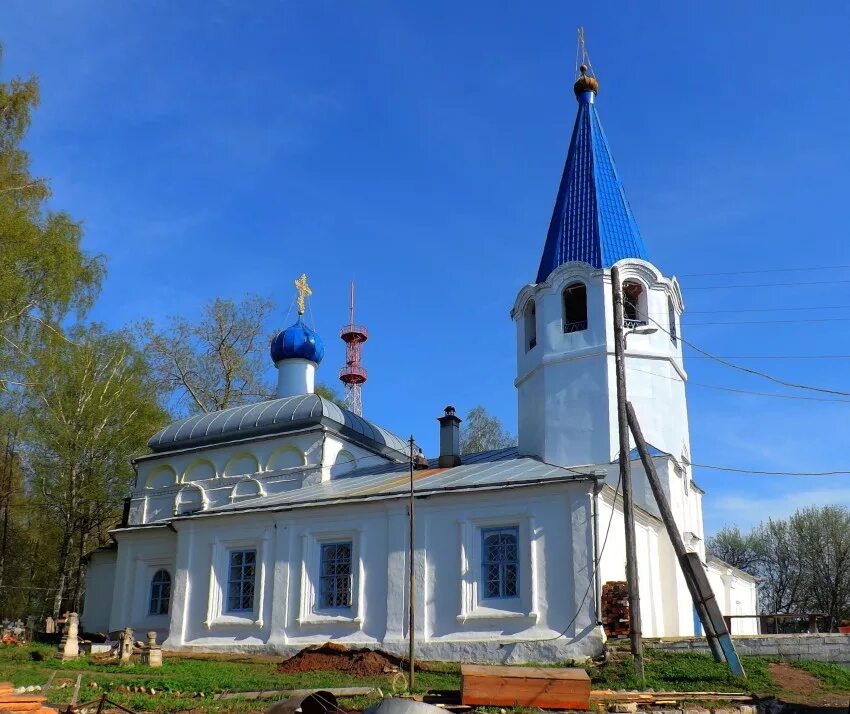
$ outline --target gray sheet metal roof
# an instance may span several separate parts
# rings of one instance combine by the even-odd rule
[[[352,440],[383,451],[390,449],[404,456],[407,448],[406,442],[394,434],[345,409],[315,394],[308,394],[270,400],[199,415],[171,423],[152,437],[147,444],[155,452],[159,452],[201,445],[207,445],[255,436],[281,433],[313,425],[327,425]]]
[[[569,480],[582,480],[593,477],[588,473],[551,465],[532,457],[519,455],[515,446],[510,448],[465,455],[463,465],[450,468],[434,468],[429,464],[430,468],[414,471],[414,492],[419,495],[482,488],[494,488],[512,486],[525,486]],[[342,477],[293,490],[210,509],[204,515],[248,510],[305,507],[379,498],[404,496],[409,490],[409,473],[407,465],[390,464],[356,470]]]

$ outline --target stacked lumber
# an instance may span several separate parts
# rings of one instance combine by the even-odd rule
[[[624,581],[610,581],[603,584],[601,600],[601,617],[607,638],[627,637],[630,633],[630,615],[628,593],[628,584]]]
[[[697,691],[687,692],[665,691],[649,692],[602,690],[593,690],[590,694],[590,701],[595,704],[604,703],[635,703],[645,705],[672,705],[684,702],[692,701],[754,702],[756,698],[751,694],[739,692]]]
[[[37,714],[56,714],[56,710],[46,707],[45,704],[46,698],[42,695],[33,693],[21,694],[15,694],[12,684],[7,682],[2,682],[0,685],[0,713],[5,714],[29,713],[33,712]]]
[[[590,706],[590,679],[585,669],[513,666],[490,666],[463,664],[461,668],[462,680],[462,704],[467,705],[516,707],[528,707],[588,710]]]

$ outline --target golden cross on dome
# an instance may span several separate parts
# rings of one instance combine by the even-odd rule
[[[312,295],[312,291],[308,284],[306,273],[303,273],[298,279],[293,282],[298,292],[297,302],[299,315],[304,315],[306,308],[306,297]]]

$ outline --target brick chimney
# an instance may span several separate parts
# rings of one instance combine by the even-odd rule
[[[438,462],[439,468],[446,468],[456,466],[461,464],[460,448],[460,425],[462,420],[456,416],[454,407],[450,405],[445,408],[444,416],[438,418],[440,425],[440,452]]]

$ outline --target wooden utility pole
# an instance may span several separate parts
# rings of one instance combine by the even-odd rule
[[[653,461],[632,404],[627,401],[627,419],[651,488],[698,615],[702,623],[709,646],[716,661],[721,662],[725,659],[732,673],[744,679],[746,675],[726,624],[697,554],[688,552],[685,546]]]
[[[414,585],[414,463],[414,453],[415,443],[414,438],[411,434],[409,441],[410,452],[409,457],[409,606],[408,621],[409,643],[409,666],[408,691],[412,693],[414,688],[415,678],[414,648],[415,610]]]
[[[622,487],[625,531],[626,559],[626,571],[630,616],[630,638],[635,674],[640,679],[644,679],[644,670],[636,548],[633,494],[630,465],[630,442],[626,408],[627,402],[625,366],[625,343],[622,283],[620,277],[619,270],[616,266],[611,269],[611,277],[613,296],[613,303],[617,410],[619,438],[619,474]]]

